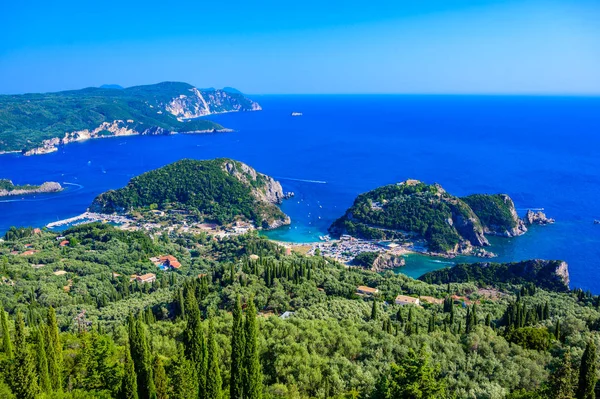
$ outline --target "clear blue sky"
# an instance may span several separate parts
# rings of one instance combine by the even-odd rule
[[[4,1],[0,11],[0,93],[52,91],[115,83],[127,86],[170,80],[187,82],[200,87],[233,86],[247,93],[416,93],[600,94],[600,0],[520,1],[399,0],[385,1],[370,0],[236,1],[164,1],[33,1]]]

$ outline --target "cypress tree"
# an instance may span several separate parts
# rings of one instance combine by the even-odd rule
[[[244,397],[247,399],[258,399],[262,398],[262,375],[260,367],[258,348],[256,310],[253,297],[249,300],[246,313],[245,332],[245,361],[244,390]]]
[[[596,363],[596,347],[592,340],[590,340],[587,345],[582,357],[580,367],[578,388],[576,394],[576,399],[595,399],[595,388],[597,380],[596,373],[597,364]]]
[[[373,301],[371,315],[371,320],[376,320],[378,317],[378,312],[377,299],[374,299]]]
[[[48,363],[46,353],[46,343],[44,330],[46,326],[42,326],[35,332],[35,349],[36,361],[37,373],[39,381],[39,385],[42,392],[50,392],[52,389],[50,380],[49,376]]]
[[[216,334],[212,318],[209,322],[208,343],[207,375],[206,380],[206,398],[215,399],[221,399],[222,395],[222,381],[220,373],[219,364],[218,348],[216,340]]]
[[[15,326],[15,347],[14,360],[10,372],[8,376],[12,391],[18,399],[35,399],[39,391],[38,381],[37,380],[35,366],[31,353],[26,341],[24,321],[20,312],[17,312]]]
[[[13,356],[13,351],[8,324],[8,319],[6,311],[4,309],[0,309],[0,316],[2,335],[3,340],[2,344],[2,348],[8,359],[11,359]]]
[[[184,333],[184,339],[185,353],[193,368],[195,373],[195,378],[197,382],[196,386],[199,392],[199,399],[205,398],[204,394],[206,389],[206,346],[204,332],[202,326],[200,313],[194,291],[188,288],[186,298],[187,329]]]
[[[231,366],[230,389],[230,399],[241,399],[243,396],[243,376],[244,372],[243,368],[244,354],[244,330],[241,300],[238,295],[233,312],[233,321],[231,341]]]
[[[198,397],[197,386],[194,380],[195,372],[191,363],[184,355],[184,351],[183,346],[179,345],[179,354],[173,362],[172,371],[170,382],[172,387],[172,390],[169,396],[170,399],[189,399]]]
[[[131,356],[130,349],[126,347],[125,354],[124,370],[125,372],[121,382],[121,386],[119,392],[119,399],[138,399],[138,394],[137,377],[133,360]]]
[[[168,399],[168,383],[166,373],[160,356],[155,356],[153,364],[153,371],[156,390],[156,399]]]
[[[575,378],[574,371],[572,367],[571,355],[568,350],[564,355],[561,366],[551,374],[549,378],[550,396],[554,399],[574,399],[574,392]]]
[[[63,361],[62,352],[62,344],[60,340],[55,311],[53,307],[49,307],[47,318],[47,327],[44,331],[47,337],[47,348],[48,370],[51,386],[54,391],[60,391],[62,388],[62,365]]]
[[[137,377],[138,395],[140,399],[156,399],[156,390],[154,384],[151,365],[151,361],[149,347],[147,341],[144,327],[140,319],[136,319],[130,314],[128,327],[129,337],[129,343],[131,355],[134,365]]]

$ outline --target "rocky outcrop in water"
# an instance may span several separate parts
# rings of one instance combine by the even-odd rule
[[[535,224],[540,225],[544,225],[551,224],[555,223],[555,219],[547,217],[544,212],[541,211],[535,212],[529,209],[523,219],[523,224],[530,226]]]
[[[46,182],[39,186],[14,186],[11,180],[0,180],[0,197],[5,196],[12,196],[25,195],[47,193],[53,193],[58,192],[63,190],[63,187],[59,183],[55,182]]]
[[[371,270],[379,272],[389,269],[394,269],[400,267],[405,266],[406,262],[404,257],[384,252],[381,252],[379,256],[374,260]]]

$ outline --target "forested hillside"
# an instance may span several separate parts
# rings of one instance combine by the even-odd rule
[[[332,224],[329,230],[334,235],[348,234],[365,239],[396,239],[412,241],[419,239],[424,240],[430,252],[447,253],[470,253],[473,247],[482,247],[490,245],[484,234],[511,236],[522,234],[526,229],[516,213],[513,202],[508,195],[502,194],[491,195],[479,194],[458,198],[448,193],[438,184],[429,185],[416,180],[409,180],[396,184],[383,186],[359,195],[346,213]]]
[[[284,195],[280,184],[268,176],[261,174],[244,164],[228,159],[218,159],[202,161],[184,159],[133,178],[126,187],[106,192],[96,198],[90,208],[93,212],[112,213],[122,213],[145,207],[164,209],[169,206],[200,212],[202,219],[222,224],[231,222],[237,219],[244,219],[254,222],[257,227],[266,227],[287,223],[287,218],[275,204],[282,201]]]
[[[592,398],[596,382],[600,298],[578,290],[560,293],[508,282],[495,289],[492,281],[480,287],[476,282],[431,284],[388,272],[381,274],[343,266],[320,256],[286,255],[283,247],[252,234],[214,239],[204,234],[162,234],[153,238],[142,232],[123,231],[109,225],[91,224],[71,228],[61,234],[31,229],[12,229],[0,244],[0,298],[5,312],[1,313],[0,396],[4,398],[368,398]],[[182,266],[161,271],[149,258],[167,254],[177,257]],[[394,299],[400,294],[421,298],[421,306],[395,306]],[[356,294],[358,285],[378,289],[374,296]],[[145,283],[129,276],[146,276],[155,273],[156,281]]]
[[[127,129],[129,133],[152,134],[157,131],[172,132],[191,132],[223,128],[217,124],[204,119],[183,121],[183,118],[191,118],[216,113],[260,109],[260,106],[240,93],[213,89],[207,90],[199,90],[187,83],[171,82],[164,82],[155,85],[137,86],[124,89],[95,88],[51,93],[0,96],[0,151],[25,151],[45,146],[49,147],[50,143],[44,145],[45,140],[58,139],[53,145],[69,140],[77,140],[78,134],[65,136],[74,132],[99,129],[98,136],[114,135],[115,131],[102,130],[103,123],[111,124],[119,120],[118,129]]]

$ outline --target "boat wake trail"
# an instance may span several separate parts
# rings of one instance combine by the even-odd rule
[[[327,182],[325,181],[314,180],[302,179],[293,178],[285,177],[276,177],[276,179],[281,180],[285,180],[294,181],[311,183],[318,184],[327,184]]]

